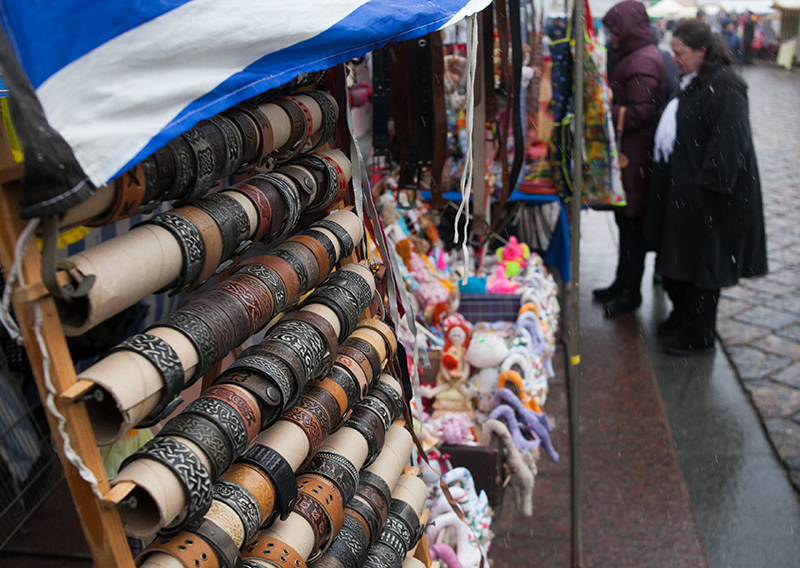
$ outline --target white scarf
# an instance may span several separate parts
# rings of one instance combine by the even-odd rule
[[[667,105],[660,119],[655,135],[654,159],[657,162],[662,160],[668,163],[675,144],[677,129],[677,112],[679,101],[676,95]],[[680,90],[684,91],[698,73],[694,72],[681,77]]]

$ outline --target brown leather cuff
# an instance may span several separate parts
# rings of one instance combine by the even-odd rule
[[[273,302],[271,293],[267,292],[264,285],[255,277],[245,274],[234,274],[226,280],[216,285],[214,289],[223,292],[236,299],[247,312],[249,323],[249,335],[255,334],[267,324],[273,317]]]
[[[235,191],[244,195],[252,202],[259,216],[259,222],[257,228],[251,239],[255,242],[260,242],[270,231],[272,219],[272,211],[271,204],[262,191],[256,187],[247,183],[243,182],[230,187],[227,191]]]
[[[203,266],[197,281],[189,284],[192,285],[197,284],[206,280],[214,274],[221,261],[222,249],[222,238],[218,226],[211,216],[197,208],[192,206],[187,206],[174,209],[171,212],[184,218],[196,226],[202,237],[205,250],[205,258]]]
[[[255,402],[240,392],[238,388],[232,385],[221,384],[214,386],[202,392],[202,397],[213,398],[225,402],[232,406],[243,419],[247,432],[248,442],[252,441],[258,434],[260,430],[261,422],[260,410]]]
[[[270,537],[265,537],[258,535],[244,550],[242,554],[243,558],[257,558],[265,561],[279,568],[306,568],[306,562],[296,550],[284,542]]]
[[[258,468],[256,466],[245,463],[235,463],[219,479],[231,481],[237,483],[249,491],[255,498],[259,505],[262,521],[273,512],[275,501],[275,492],[270,478]]]
[[[305,235],[297,235],[287,240],[297,242],[303,245],[310,250],[316,259],[319,267],[317,280],[315,286],[318,286],[327,276],[332,268],[329,263],[328,253],[322,243],[313,237]]]
[[[134,215],[144,201],[146,190],[146,184],[144,172],[142,165],[138,164],[131,169],[122,174],[115,182],[115,200],[113,206],[105,216],[98,220],[85,223],[85,225],[92,227],[100,227]]]

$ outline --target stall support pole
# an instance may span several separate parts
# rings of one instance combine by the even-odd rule
[[[569,364],[570,432],[571,476],[572,532],[572,568],[579,568],[582,563],[582,550],[580,504],[580,423],[579,400],[580,350],[580,320],[579,315],[580,287],[580,214],[582,197],[583,103],[584,33],[585,28],[583,0],[575,0],[573,21],[575,44],[574,70],[573,169],[573,191],[571,205],[571,260],[570,318]]]

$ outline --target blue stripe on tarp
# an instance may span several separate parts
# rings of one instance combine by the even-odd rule
[[[101,45],[122,34],[187,3],[192,0],[160,0],[154,1],[132,0],[97,1],[87,0],[0,0],[0,23],[35,89],[57,71]]]
[[[467,4],[467,0],[443,0],[413,4],[399,0],[373,0],[358,8],[327,30],[308,40],[267,55],[240,72],[233,75],[212,91],[190,104],[131,160],[112,177],[116,177],[151,154],[174,138],[199,122],[254,96],[286,83],[301,73],[320,70],[365,54],[390,42],[407,40],[422,36],[441,27]]]

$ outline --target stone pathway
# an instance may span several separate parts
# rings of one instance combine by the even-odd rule
[[[783,462],[796,489],[800,492],[800,68],[790,71],[769,66],[744,67],[743,74],[749,85],[750,113],[762,184],[770,274],[760,278],[743,280],[735,287],[722,290],[718,314],[718,335],[746,390],[750,395],[774,447]]]

